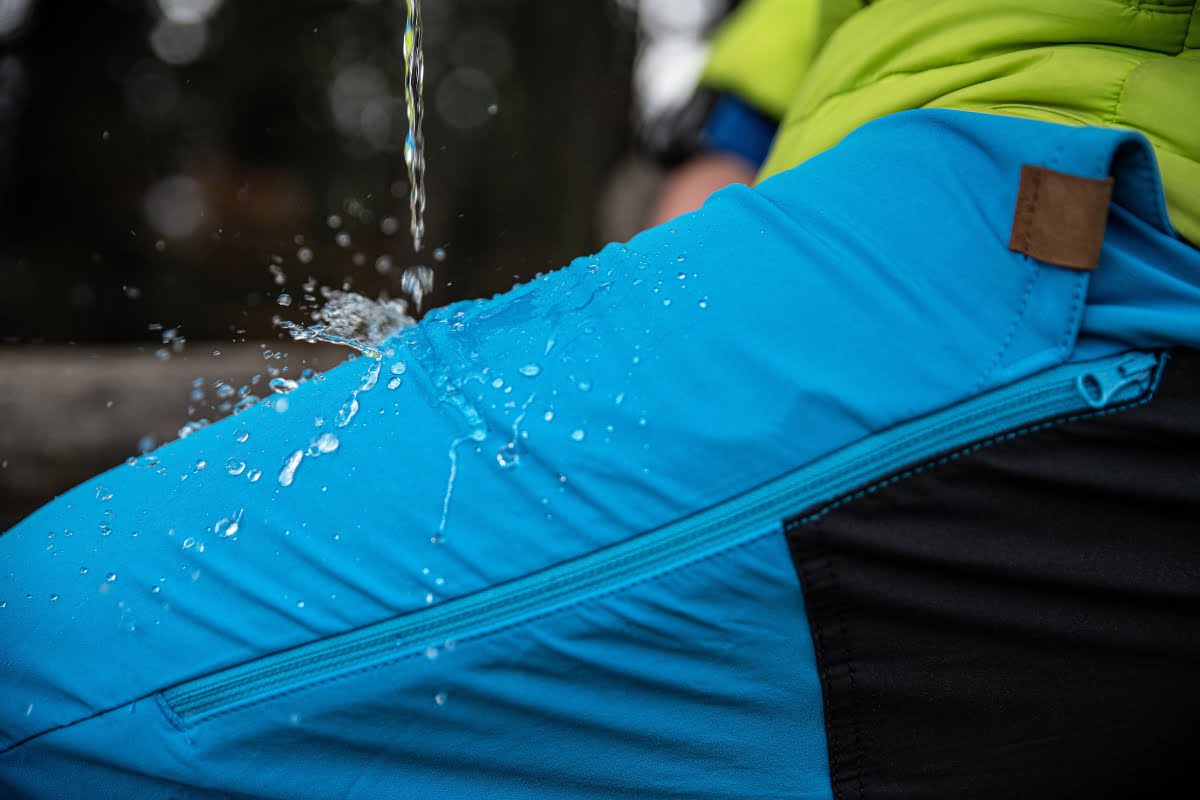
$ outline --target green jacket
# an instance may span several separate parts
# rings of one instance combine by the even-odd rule
[[[1044,0],[877,0],[865,8],[860,0],[746,0],[715,38],[704,83],[734,93],[782,123],[760,178],[783,171],[837,144],[848,132],[873,119],[906,109],[936,107],[1004,114],[1074,124],[1133,128],[1148,137],[1158,154],[1172,222],[1189,241],[1200,244],[1200,6],[1196,0]]]

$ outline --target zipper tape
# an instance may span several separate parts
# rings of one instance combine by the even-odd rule
[[[637,580],[762,534],[764,528],[913,464],[1036,421],[1113,407],[1140,399],[1153,390],[1162,358],[1150,353],[1129,353],[1097,361],[1058,367],[864,439],[736,497],[685,518],[567,562],[427,608],[250,661],[167,689],[161,696],[180,721],[190,725],[218,711],[373,664],[399,659],[425,648],[512,623]]]

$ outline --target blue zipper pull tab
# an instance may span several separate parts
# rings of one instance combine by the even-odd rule
[[[1139,393],[1147,388],[1154,370],[1158,364],[1158,356],[1150,353],[1136,353],[1116,364],[1101,370],[1085,373],[1077,378],[1076,385],[1079,392],[1086,402],[1093,408],[1100,409],[1110,404],[1122,390],[1131,385],[1137,384]]]

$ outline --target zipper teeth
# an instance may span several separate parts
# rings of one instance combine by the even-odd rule
[[[247,698],[270,693],[310,677],[308,667],[317,665],[324,675],[375,662],[389,653],[398,655],[451,638],[449,628],[469,622],[471,631],[491,628],[500,621],[561,605],[606,586],[616,586],[672,563],[732,544],[761,530],[761,526],[842,494],[871,480],[945,451],[1030,422],[1078,411],[1095,411],[1076,387],[1077,378],[1134,362],[1146,374],[1144,380],[1133,381],[1114,393],[1107,406],[1134,399],[1149,389],[1154,361],[1143,355],[1120,356],[1092,364],[1061,367],[1021,385],[1005,388],[855,443],[721,505],[569,562],[424,610],[261,659],[179,685],[162,693],[169,706],[185,722]]]

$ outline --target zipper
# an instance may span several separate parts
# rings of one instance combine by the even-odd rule
[[[435,606],[261,658],[180,684],[163,692],[163,700],[184,724],[195,722],[216,711],[332,675],[422,652],[425,648],[491,629],[603,592],[765,534],[764,527],[777,525],[784,519],[934,456],[1043,420],[1109,408],[1142,399],[1152,391],[1161,357],[1146,353],[1129,353],[1097,361],[1058,367],[864,439],[718,505],[585,556]]]

